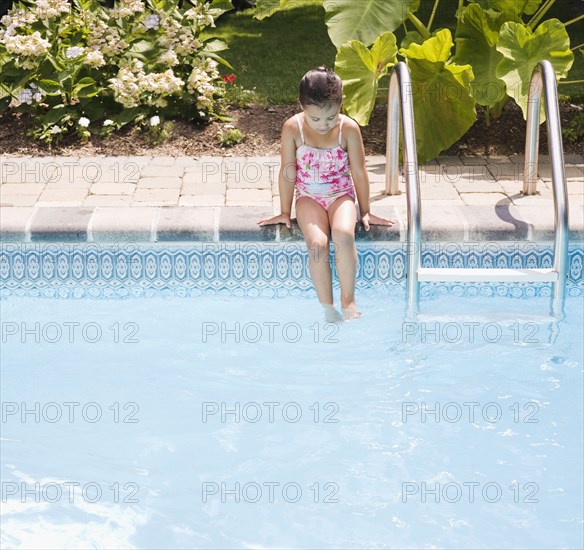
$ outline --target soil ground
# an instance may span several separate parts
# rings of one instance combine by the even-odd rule
[[[72,138],[64,141],[58,146],[50,147],[30,139],[25,135],[29,124],[26,116],[6,112],[0,119],[0,154],[19,156],[86,156],[97,155],[114,156],[137,155],[166,156],[271,156],[279,154],[279,139],[283,122],[300,109],[295,105],[269,105],[232,108],[229,113],[233,119],[232,124],[246,136],[244,142],[228,148],[220,145],[217,135],[225,123],[215,122],[205,126],[175,120],[171,139],[159,145],[150,145],[143,135],[131,127],[107,139],[94,137],[85,145]],[[519,108],[513,104],[508,104],[499,119],[492,121],[490,126],[486,125],[483,112],[479,112],[477,121],[464,137],[442,154],[449,155],[510,155],[523,153],[526,125]],[[367,155],[385,155],[386,107],[379,104],[374,110],[368,127],[361,128]],[[574,116],[583,110],[584,106],[562,103],[560,107],[563,128],[567,128]],[[564,139],[564,150],[566,154],[584,152],[583,139],[573,144]],[[541,129],[541,153],[547,153],[547,139],[545,125]]]

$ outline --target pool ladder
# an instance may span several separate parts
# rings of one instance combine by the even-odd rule
[[[408,315],[415,316],[419,311],[419,282],[552,282],[551,317],[563,318],[564,301],[568,263],[568,204],[563,151],[555,75],[551,63],[545,60],[538,63],[532,74],[530,85],[530,97],[528,107],[523,189],[525,195],[535,194],[538,168],[539,129],[542,89],[545,97],[545,108],[552,173],[554,205],[554,251],[552,268],[503,269],[499,268],[421,268],[421,207],[413,107],[411,76],[407,65],[403,62],[397,63],[391,77],[389,88],[386,163],[386,194],[393,195],[398,194],[399,131],[400,117],[403,136],[403,160],[407,197],[407,303]]]

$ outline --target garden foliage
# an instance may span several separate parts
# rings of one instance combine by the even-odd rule
[[[449,28],[431,29],[440,0],[432,0],[432,11],[428,23],[424,24],[416,15],[422,3],[431,0],[322,0],[330,40],[337,48],[335,68],[345,85],[345,109],[360,125],[367,125],[376,100],[379,80],[388,74],[401,55],[411,71],[418,153],[421,163],[430,160],[461,138],[476,120],[476,104],[484,106],[489,121],[491,116],[497,116],[510,98],[514,99],[526,117],[530,77],[537,63],[544,59],[550,60],[558,79],[565,78],[574,60],[565,24],[556,19],[543,19],[555,0],[458,0],[458,5],[453,7],[454,36]],[[256,17],[262,19],[299,0],[257,0]],[[406,31],[399,47],[394,33],[400,26]]]
[[[201,30],[213,25],[216,18],[233,7],[229,0],[184,0],[179,7],[179,0],[118,0],[111,10],[95,0],[22,0],[0,20],[0,88],[4,96],[0,101],[0,113],[12,103],[17,111],[30,113],[34,120],[32,135],[49,143],[73,132],[86,139],[92,133],[107,134],[131,122],[148,124],[153,132],[160,131],[160,119],[178,116],[191,120],[209,120],[221,116],[224,85],[217,70],[218,63],[229,64],[218,55],[228,47],[218,39],[200,40]]]

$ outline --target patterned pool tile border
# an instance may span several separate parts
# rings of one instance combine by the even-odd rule
[[[274,297],[314,293],[308,271],[308,253],[303,243],[274,243],[199,243],[163,245],[76,243],[5,243],[0,248],[0,297],[17,296],[60,298],[117,298],[165,295],[172,296],[197,296],[209,294]],[[497,267],[502,268],[551,267],[553,255],[551,245],[523,242],[512,244],[511,243],[425,243],[422,253],[422,264],[426,267]],[[406,244],[358,244],[359,266],[357,289],[374,289],[385,294],[402,294],[406,275],[407,255]],[[469,283],[465,284],[422,284],[422,296],[445,293],[459,295],[494,295],[515,297],[550,296],[550,285]],[[583,266],[584,251],[581,247],[571,247],[569,259],[568,296],[584,296]],[[330,259],[334,264],[334,248]]]

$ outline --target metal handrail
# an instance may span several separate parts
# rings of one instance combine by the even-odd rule
[[[408,225],[407,234],[407,290],[408,310],[411,316],[417,312],[419,297],[419,290],[418,269],[420,265],[421,253],[421,207],[416,143],[413,108],[413,99],[411,77],[408,67],[404,62],[398,62],[395,67],[390,79],[388,98],[386,162],[386,179],[385,194],[396,195],[400,193],[398,187],[399,163],[399,128],[400,117],[403,136],[403,162],[406,184],[407,220]]]
[[[562,315],[568,265],[568,247],[569,235],[568,212],[568,199],[564,165],[564,158],[556,79],[553,67],[549,61],[543,60],[535,67],[530,81],[527,120],[523,190],[524,195],[535,195],[537,191],[538,159],[540,119],[542,91],[544,98],[549,151],[551,158],[552,179],[554,206],[554,257],[553,268],[558,274],[558,282],[552,284],[552,315]]]
[[[542,91],[544,95],[548,135],[548,144],[551,157],[554,210],[554,234],[553,269],[557,274],[557,281],[552,282],[551,313],[554,317],[563,317],[564,302],[568,264],[568,245],[569,237],[567,189],[564,168],[564,159],[555,74],[549,61],[544,60],[537,64],[532,74],[528,108],[523,193],[527,195],[536,193],[540,111]],[[411,76],[407,65],[400,61],[395,67],[390,79],[388,99],[385,194],[396,195],[400,193],[398,186],[399,166],[399,138],[400,118],[403,137],[403,161],[406,184],[407,222],[407,294],[408,316],[418,315],[419,301],[419,270],[421,262],[421,205],[413,109]]]

